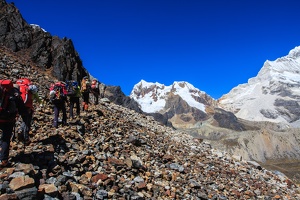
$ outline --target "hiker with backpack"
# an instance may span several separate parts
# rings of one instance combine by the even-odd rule
[[[63,126],[67,124],[66,104],[67,100],[67,94],[66,85],[65,83],[61,81],[58,81],[56,82],[50,86],[50,102],[53,104],[54,108],[54,118],[53,125],[55,128],[59,128],[58,127],[59,122],[58,122],[60,110],[62,113],[62,124]]]
[[[91,85],[91,93],[93,94],[94,100],[94,105],[97,105],[99,100],[100,92],[99,87],[99,83],[97,79],[93,79]]]
[[[19,129],[18,139],[20,139],[20,138],[24,140],[24,143],[29,143],[29,131],[31,127],[32,120],[34,112],[33,100],[39,103],[41,103],[41,100],[38,95],[38,90],[37,86],[32,83],[28,78],[21,78],[16,81],[15,86],[18,87],[21,96],[29,114],[28,119],[28,123],[27,121],[28,126],[26,126],[26,124],[24,121],[22,122],[20,130]]]
[[[73,111],[75,105],[76,107],[76,113],[78,118],[80,115],[80,98],[81,96],[80,87],[77,81],[73,80],[69,81],[67,81],[67,94],[69,97],[69,103],[70,109],[69,114],[69,118],[72,119],[74,118]]]
[[[17,115],[21,115],[22,119],[26,124],[25,125],[29,127],[28,121],[29,122],[28,118],[29,114],[20,94],[19,90],[13,87],[13,82],[10,80],[0,80],[0,128],[2,132],[0,143],[0,168],[6,167],[8,163],[9,154],[10,142],[16,122]]]
[[[82,79],[81,84],[81,91],[80,89],[83,99],[82,105],[83,104],[82,110],[84,111],[88,111],[89,103],[89,94],[91,90],[90,81],[89,83],[89,78],[86,76]]]

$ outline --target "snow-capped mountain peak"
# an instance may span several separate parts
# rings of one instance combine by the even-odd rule
[[[187,82],[183,81],[175,81],[171,86],[165,86],[164,84],[147,82],[142,80],[135,85],[130,95],[130,97],[136,100],[140,104],[141,108],[144,112],[150,113],[159,112],[166,108],[167,103],[168,99],[174,96],[179,96],[190,106],[205,112],[205,105],[203,102],[199,102],[201,95],[206,95],[205,93],[196,88],[191,84]]]

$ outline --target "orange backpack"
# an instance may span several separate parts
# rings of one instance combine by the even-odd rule
[[[91,85],[90,84],[89,80],[87,79],[83,79],[81,83],[81,92],[86,93],[86,92],[90,92]]]

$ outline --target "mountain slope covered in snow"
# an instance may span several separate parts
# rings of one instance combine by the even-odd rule
[[[201,96],[206,93],[202,92],[189,83],[187,82],[177,82],[175,81],[172,85],[168,86],[158,83],[153,83],[142,80],[135,85],[130,95],[134,99],[141,105],[141,109],[145,112],[149,113],[154,112],[158,112],[164,109],[166,105],[168,96],[172,94],[173,95],[178,95],[184,100],[192,107],[194,107],[204,112],[205,112],[205,104],[196,100]]]
[[[130,95],[130,97],[137,101],[143,111],[147,113],[158,113],[162,114],[171,121],[173,125],[180,124],[186,126],[183,124],[194,124],[200,121],[207,119],[208,115],[207,110],[212,106],[216,105],[216,101],[204,92],[196,88],[191,84],[187,82],[181,81],[179,82],[175,81],[172,85],[168,86],[158,83],[153,83],[142,80],[135,85]]]
[[[239,85],[231,90],[229,93],[221,97],[218,102],[220,107],[233,112],[238,117],[244,119],[255,121],[270,121],[272,122],[288,124],[292,126],[299,127],[300,111],[299,103],[300,97],[300,47],[297,47],[290,51],[288,55],[277,59],[274,61],[266,61],[256,77],[248,79],[248,83]]]

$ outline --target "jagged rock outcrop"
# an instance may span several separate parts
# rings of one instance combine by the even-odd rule
[[[19,10],[15,7],[13,3],[7,4],[5,0],[1,0],[0,3],[0,45],[12,50],[22,57],[26,56],[26,59],[31,61],[42,70],[49,70],[54,77],[59,80],[69,80],[71,79],[80,81],[85,76],[89,74],[83,66],[80,58],[74,47],[72,40],[67,38],[60,39],[56,36],[53,36],[48,32],[36,25],[29,25],[23,18]]]
[[[142,110],[140,109],[138,104],[132,99],[126,96],[122,91],[120,86],[106,86],[105,92],[104,93],[104,97],[108,98],[110,101],[128,108],[134,110],[139,113],[142,113]]]

